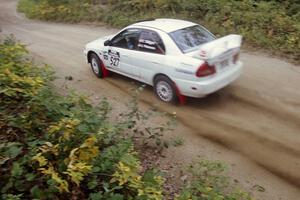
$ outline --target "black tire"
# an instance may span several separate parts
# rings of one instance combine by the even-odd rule
[[[170,103],[177,103],[178,101],[177,95],[176,92],[176,88],[173,82],[166,76],[162,75],[158,75],[155,79],[154,82],[154,86],[153,88],[156,95],[159,99],[165,102]]]
[[[93,52],[90,56],[89,61],[93,72],[98,78],[102,78],[103,77],[102,66],[101,68],[102,63],[98,56],[94,53]]]

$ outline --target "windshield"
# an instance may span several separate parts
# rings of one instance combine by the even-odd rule
[[[215,36],[204,28],[199,25],[195,25],[190,27],[184,28],[170,33],[170,36],[181,50],[184,53],[190,52],[195,50],[201,45],[207,42],[211,41],[215,39]]]

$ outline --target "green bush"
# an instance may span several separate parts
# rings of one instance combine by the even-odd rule
[[[197,22],[205,26],[214,33],[220,36],[232,33],[238,33],[243,35],[246,42],[251,45],[268,49],[277,54],[283,55],[300,63],[300,3],[296,0],[283,1],[265,0],[244,0],[240,1],[234,0],[192,0],[188,1],[178,0],[107,0],[105,6],[99,4],[99,1],[90,1],[68,0],[61,1],[53,0],[21,0],[18,7],[20,11],[25,12],[28,17],[54,21],[76,22],[83,21],[103,21],[114,26],[124,26],[143,19],[152,18],[168,17],[185,19]]]
[[[58,0],[55,1],[51,0],[20,0],[18,6],[18,11],[25,13],[27,17],[32,18],[49,21],[65,22],[69,22],[74,23],[82,21],[94,21],[102,17],[102,12],[97,9],[92,8],[92,5],[88,3],[89,1],[66,0],[62,1]]]
[[[158,175],[150,171],[140,175],[141,166],[130,137],[125,137],[123,133],[125,130],[123,125],[112,124],[107,121],[107,115],[110,109],[108,103],[104,100],[96,107],[91,106],[84,97],[75,95],[60,96],[54,92],[49,83],[52,78],[52,71],[47,67],[36,67],[26,56],[26,50],[24,46],[17,43],[11,37],[0,41],[0,136],[1,140],[0,147],[0,194],[2,199],[72,199],[76,198],[95,199],[162,199],[162,189],[163,179]]]
[[[223,163],[216,161],[212,161],[201,159],[203,160],[196,161],[189,165],[188,170],[192,178],[191,182],[186,183],[180,195],[175,200],[188,200],[186,199],[199,200],[250,200],[252,199],[249,194],[242,191],[237,188],[232,186],[233,184],[231,183],[229,178],[224,175],[225,170],[226,172],[226,167]]]

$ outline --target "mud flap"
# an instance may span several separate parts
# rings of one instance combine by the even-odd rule
[[[105,78],[109,76],[109,72],[106,68],[103,62],[101,60],[101,68],[103,76],[103,78]]]
[[[175,87],[177,97],[179,101],[180,106],[181,105],[185,105],[186,101],[186,96],[182,95],[180,92],[180,91],[175,82],[173,82]]]

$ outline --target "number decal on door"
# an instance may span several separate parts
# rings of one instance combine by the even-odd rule
[[[119,64],[119,58],[113,57],[111,57],[110,60],[110,65],[113,66],[117,67]]]
[[[108,49],[108,54],[110,58],[109,60],[110,62],[110,66],[113,67],[117,67],[119,66],[120,58],[120,53],[115,51],[109,50]]]

